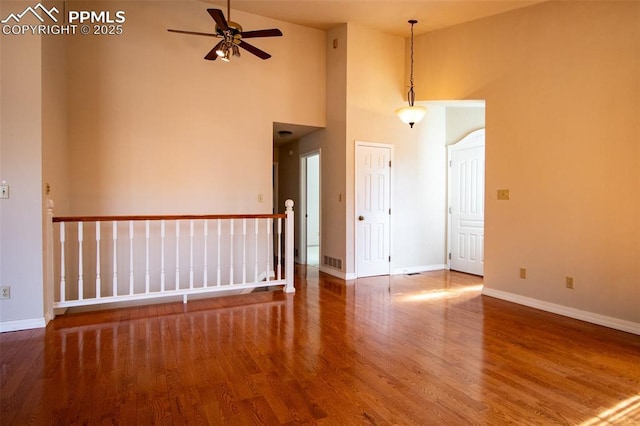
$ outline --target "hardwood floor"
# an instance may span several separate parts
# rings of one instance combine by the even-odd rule
[[[45,329],[0,334],[1,425],[48,424],[260,424],[399,425],[518,424],[640,424],[640,337],[481,296],[481,278],[443,270],[415,275],[361,279],[354,285],[318,273],[315,268],[296,267],[296,293],[290,296],[279,291],[196,301],[67,315],[58,317]]]

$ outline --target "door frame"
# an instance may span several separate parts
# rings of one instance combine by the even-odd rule
[[[452,151],[473,148],[481,146],[485,149],[485,159],[486,157],[486,128],[482,128],[466,134],[463,138],[452,144],[447,146],[447,240],[446,260],[447,270],[451,270],[451,253],[453,245],[452,240],[451,218],[452,212],[451,207],[452,195],[452,184],[451,161]],[[485,188],[483,188],[484,198],[483,204],[486,206],[486,162],[484,168],[484,176]]]
[[[309,157],[318,156],[318,180],[319,202],[318,208],[319,222],[319,266],[322,264],[320,255],[322,244],[322,163],[321,148],[300,154],[300,198],[299,215],[300,219],[299,226],[299,243],[298,262],[303,265],[307,264],[307,201],[307,161]]]
[[[356,140],[354,150],[354,168],[353,183],[354,187],[353,208],[353,216],[354,256],[354,274],[357,279],[359,277],[358,264],[359,253],[358,236],[357,202],[358,198],[357,178],[358,174],[358,148],[362,146],[367,146],[377,148],[384,148],[389,149],[389,159],[392,165],[394,161],[394,145],[387,143],[369,142]],[[393,197],[393,167],[390,167],[389,174],[389,208],[393,211],[392,205]],[[392,257],[393,237],[391,215],[389,215],[389,243],[389,256]],[[387,275],[391,275],[391,263],[389,260]]]

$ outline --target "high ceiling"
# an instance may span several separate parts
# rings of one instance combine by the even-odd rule
[[[346,22],[354,23],[382,31],[389,34],[407,37],[410,30],[407,21],[416,18],[419,22],[414,29],[415,35],[433,30],[458,24],[528,6],[545,1],[538,0],[381,0],[231,0],[231,10],[238,10],[279,20],[325,30]],[[227,2],[223,0],[203,0],[222,9],[226,13]]]
[[[287,22],[325,30],[347,22],[357,24],[393,35],[408,37],[410,33],[409,19],[416,19],[419,23],[413,28],[416,35],[433,30],[443,28],[529,6],[547,0],[361,0],[231,0],[231,20],[233,20],[233,9]],[[284,123],[274,123],[273,132],[273,141],[277,147],[296,140],[318,128]],[[221,9],[227,17],[227,0],[199,0]]]

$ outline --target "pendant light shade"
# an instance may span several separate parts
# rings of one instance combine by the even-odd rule
[[[426,108],[421,106],[416,106],[410,105],[396,110],[396,113],[400,119],[403,123],[408,124],[412,127],[416,123],[420,122],[424,117],[426,113]]]
[[[414,124],[420,122],[426,114],[426,108],[421,106],[414,106],[415,99],[413,71],[414,65],[414,38],[413,27],[417,22],[417,20],[410,20],[408,21],[411,25],[410,54],[410,87],[407,96],[408,106],[397,109],[396,112],[402,122],[410,125],[411,129]]]

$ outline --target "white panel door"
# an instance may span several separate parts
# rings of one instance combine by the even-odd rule
[[[484,254],[484,181],[485,171],[484,128],[469,135],[456,144],[449,147],[450,171],[450,224],[451,228],[450,243],[450,269],[477,275],[483,275]]]
[[[356,259],[357,276],[362,277],[389,274],[390,238],[389,228],[390,220],[390,165],[391,149],[385,146],[365,145],[357,144],[356,149]]]

